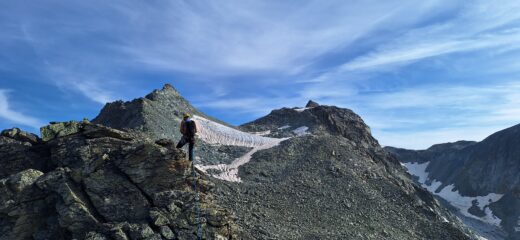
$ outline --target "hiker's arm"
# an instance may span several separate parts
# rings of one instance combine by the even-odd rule
[[[180,133],[184,135],[185,134],[184,131],[184,121],[181,121],[180,128]]]

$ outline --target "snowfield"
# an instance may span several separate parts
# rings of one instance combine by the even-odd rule
[[[309,128],[307,126],[303,126],[293,130],[292,132],[296,134],[298,136],[303,136],[311,133],[307,132]]]
[[[233,182],[241,182],[241,180],[238,176],[238,168],[251,160],[252,155],[258,151],[268,149],[276,146],[287,138],[282,139],[265,137],[240,131],[232,128],[199,116],[194,116],[193,118],[197,125],[199,139],[210,144],[221,145],[235,146],[252,147],[253,149],[244,155],[236,159],[229,164],[205,165],[196,165],[196,167],[202,171],[206,172],[211,169],[218,170],[219,173],[210,175],[216,178]]]
[[[311,107],[305,107],[303,108],[294,108],[293,110],[297,111],[298,112],[302,112],[306,110],[313,108]]]
[[[278,128],[278,130],[283,130],[291,127],[289,126],[291,125],[285,125],[283,126]]]
[[[500,200],[503,196],[503,194],[490,193],[485,196],[470,197],[461,195],[458,190],[454,191],[455,186],[453,184],[446,186],[439,191],[437,190],[443,183],[434,179],[429,186],[425,183],[429,179],[429,175],[426,169],[430,162],[426,162],[421,164],[417,163],[405,163],[405,166],[410,174],[419,178],[418,182],[431,193],[440,197],[448,201],[451,205],[455,207],[465,216],[480,220],[496,226],[500,226],[501,219],[495,216],[489,206],[492,203]],[[475,206],[485,213],[485,216],[481,217],[476,216],[470,213],[469,210],[472,206]],[[477,204],[473,204],[474,201]]]
[[[199,116],[194,116],[193,118],[197,124],[198,132],[198,137],[203,141],[211,144],[224,145],[236,146],[253,147],[258,147],[266,145],[276,141],[276,139],[243,132]]]

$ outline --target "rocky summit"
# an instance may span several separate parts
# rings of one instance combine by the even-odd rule
[[[476,235],[468,229],[427,191],[415,183],[396,158],[381,147],[361,118],[351,110],[309,102],[306,107],[274,109],[269,115],[238,127],[234,127],[206,115],[192,106],[170,84],[142,98],[127,102],[120,101],[107,104],[93,121],[53,123],[41,129],[41,138],[17,129],[5,130],[0,137],[0,160],[3,167],[0,171],[0,239],[195,239],[201,226],[203,239],[477,239]],[[183,112],[191,112],[199,128],[195,165],[186,160],[185,152],[173,147],[179,138],[178,128]]]

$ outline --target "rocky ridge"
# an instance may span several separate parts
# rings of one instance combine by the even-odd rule
[[[10,162],[14,167],[2,168],[0,179],[0,239],[97,239],[194,239],[198,222],[195,217],[196,197],[191,184],[196,180],[200,188],[200,199],[203,216],[204,239],[237,239],[238,232],[231,213],[216,204],[210,191],[214,185],[200,172],[195,179],[191,173],[191,165],[183,152],[173,147],[173,142],[166,140],[154,141],[143,135],[116,130],[84,121],[80,122],[55,123],[42,128],[43,140],[17,129],[5,130],[0,137],[0,159]]]

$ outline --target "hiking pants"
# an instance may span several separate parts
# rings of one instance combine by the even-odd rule
[[[177,148],[181,148],[187,144],[188,142],[189,144],[189,160],[192,161],[193,161],[194,155],[194,151],[195,139],[193,138],[189,138],[185,136],[184,135],[178,143],[176,147]]]

